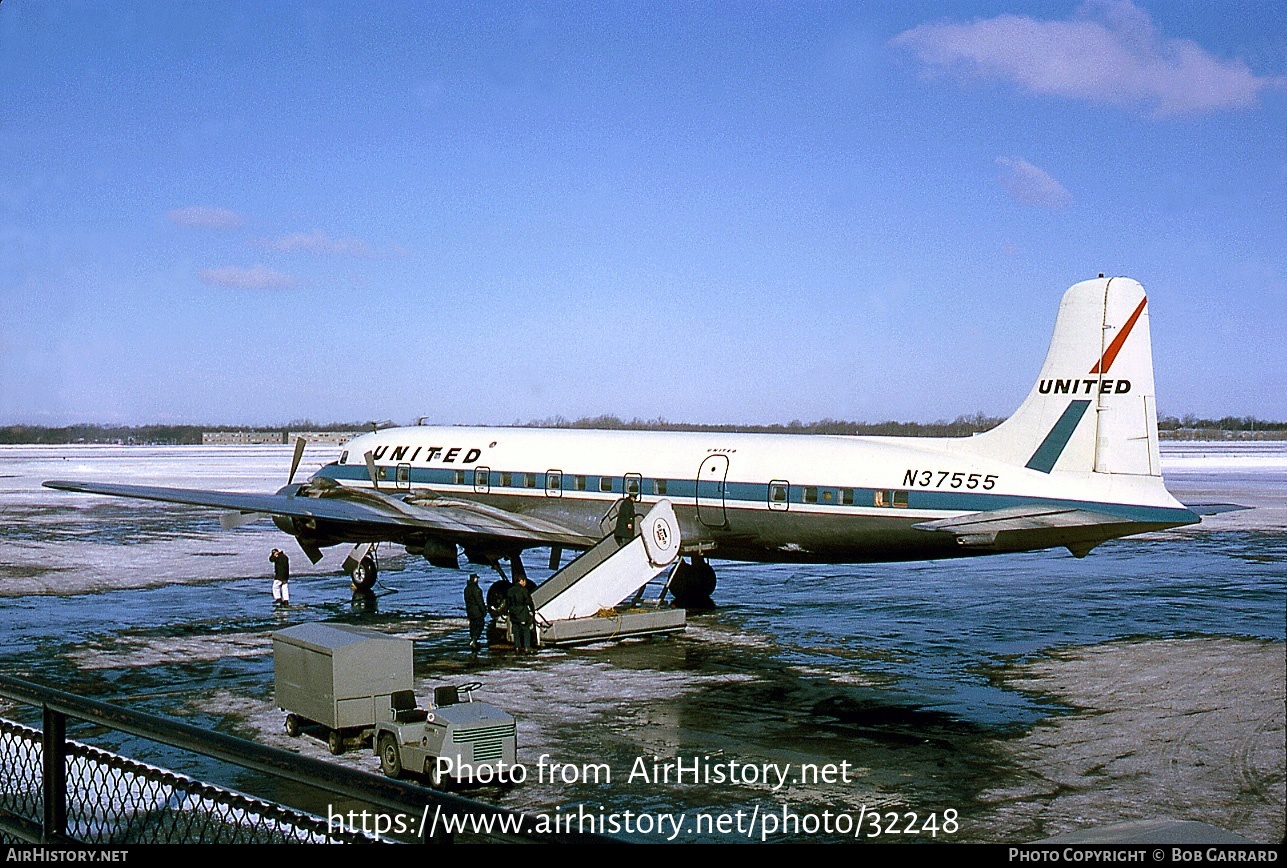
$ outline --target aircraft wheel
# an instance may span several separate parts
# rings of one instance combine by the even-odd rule
[[[290,713],[285,717],[284,728],[288,735],[292,737],[297,737],[301,731],[301,722],[297,715]]]
[[[704,558],[693,557],[692,562],[681,562],[671,579],[669,590],[676,606],[694,611],[715,609],[715,605],[711,597],[716,581],[714,570]]]
[[[355,589],[359,591],[369,591],[375,584],[377,577],[377,569],[375,560],[368,554],[359,563],[352,573],[351,580]]]
[[[709,601],[717,585],[717,578],[713,568],[705,558],[695,558],[693,565],[696,574],[695,591]]]
[[[386,776],[396,779],[401,777],[403,773],[403,766],[401,762],[399,748],[396,741],[392,735],[386,733],[380,737],[379,748],[379,753],[381,770]]]
[[[328,733],[327,740],[327,746],[330,752],[334,755],[342,755],[345,751],[345,746],[342,734],[337,730],[332,730]]]

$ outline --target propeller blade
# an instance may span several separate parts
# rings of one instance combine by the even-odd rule
[[[364,454],[365,461],[369,476],[374,486],[378,491],[379,487],[377,476],[377,471],[373,454],[370,450]]]
[[[306,444],[306,439],[301,437],[296,440],[293,457],[287,484],[290,485],[301,461]]]
[[[229,531],[256,521],[264,516],[264,513],[232,511],[221,514],[220,519],[221,528],[225,531]]]
[[[345,572],[351,576],[353,572],[370,550],[372,546],[370,543],[362,543],[355,546],[344,562],[342,567]]]
[[[322,559],[323,554],[318,546],[310,540],[297,539],[300,548],[309,559],[311,563],[316,564]]]

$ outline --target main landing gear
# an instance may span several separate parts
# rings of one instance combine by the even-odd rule
[[[378,577],[378,565],[373,553],[368,553],[360,560],[351,573],[351,581],[354,591],[369,592],[374,586]]]
[[[701,554],[691,556],[689,561],[680,560],[671,576],[668,587],[675,606],[693,611],[710,610],[715,608],[712,596],[717,584],[716,574],[706,559]]]

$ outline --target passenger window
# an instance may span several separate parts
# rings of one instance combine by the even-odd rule
[[[557,472],[549,472],[547,475],[547,484],[546,486],[548,490],[558,490],[562,488],[561,474]]]
[[[824,503],[832,503],[834,500],[834,493],[829,489],[822,491],[821,498]]]
[[[854,505],[854,494],[853,489],[849,489],[841,489],[841,503],[844,505]]]
[[[625,492],[630,495],[638,497],[640,493],[640,479],[636,476],[629,476],[625,478]]]
[[[818,491],[817,487],[807,486],[803,488],[803,494],[802,499],[804,503],[817,503],[818,497]]]
[[[574,489],[578,491],[586,491],[586,477],[582,475],[576,475],[574,478]]]
[[[453,473],[454,485],[465,485],[465,471],[461,470],[455,470]]]
[[[667,491],[667,479],[658,479],[653,482],[654,493],[658,495],[666,495]]]
[[[874,493],[874,505],[878,507],[884,507],[889,505],[889,492],[884,490],[876,490]]]
[[[499,476],[500,478],[499,482],[500,486],[505,487],[511,486],[512,482],[512,476],[510,472],[501,472]]]
[[[382,466],[377,468],[377,477],[382,480],[387,479],[387,467]]]
[[[770,490],[770,498],[773,503],[786,503],[788,498],[788,486],[784,484],[772,484]]]
[[[488,476],[488,470],[481,468],[475,469],[475,487],[479,488],[483,488],[487,486],[489,481]]]
[[[612,491],[613,485],[613,477],[600,477],[599,484],[599,490],[603,492],[608,492]]]
[[[892,492],[892,503],[894,507],[901,507],[905,508],[909,506],[908,495],[908,491],[904,490],[896,490]]]
[[[523,486],[526,488],[532,488],[536,487],[536,474],[532,473],[525,473],[523,476]]]

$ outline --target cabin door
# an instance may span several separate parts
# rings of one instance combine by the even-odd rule
[[[698,517],[702,524],[714,528],[726,527],[725,495],[726,481],[729,465],[728,455],[714,454],[707,457],[702,463],[698,472],[696,499]]]

